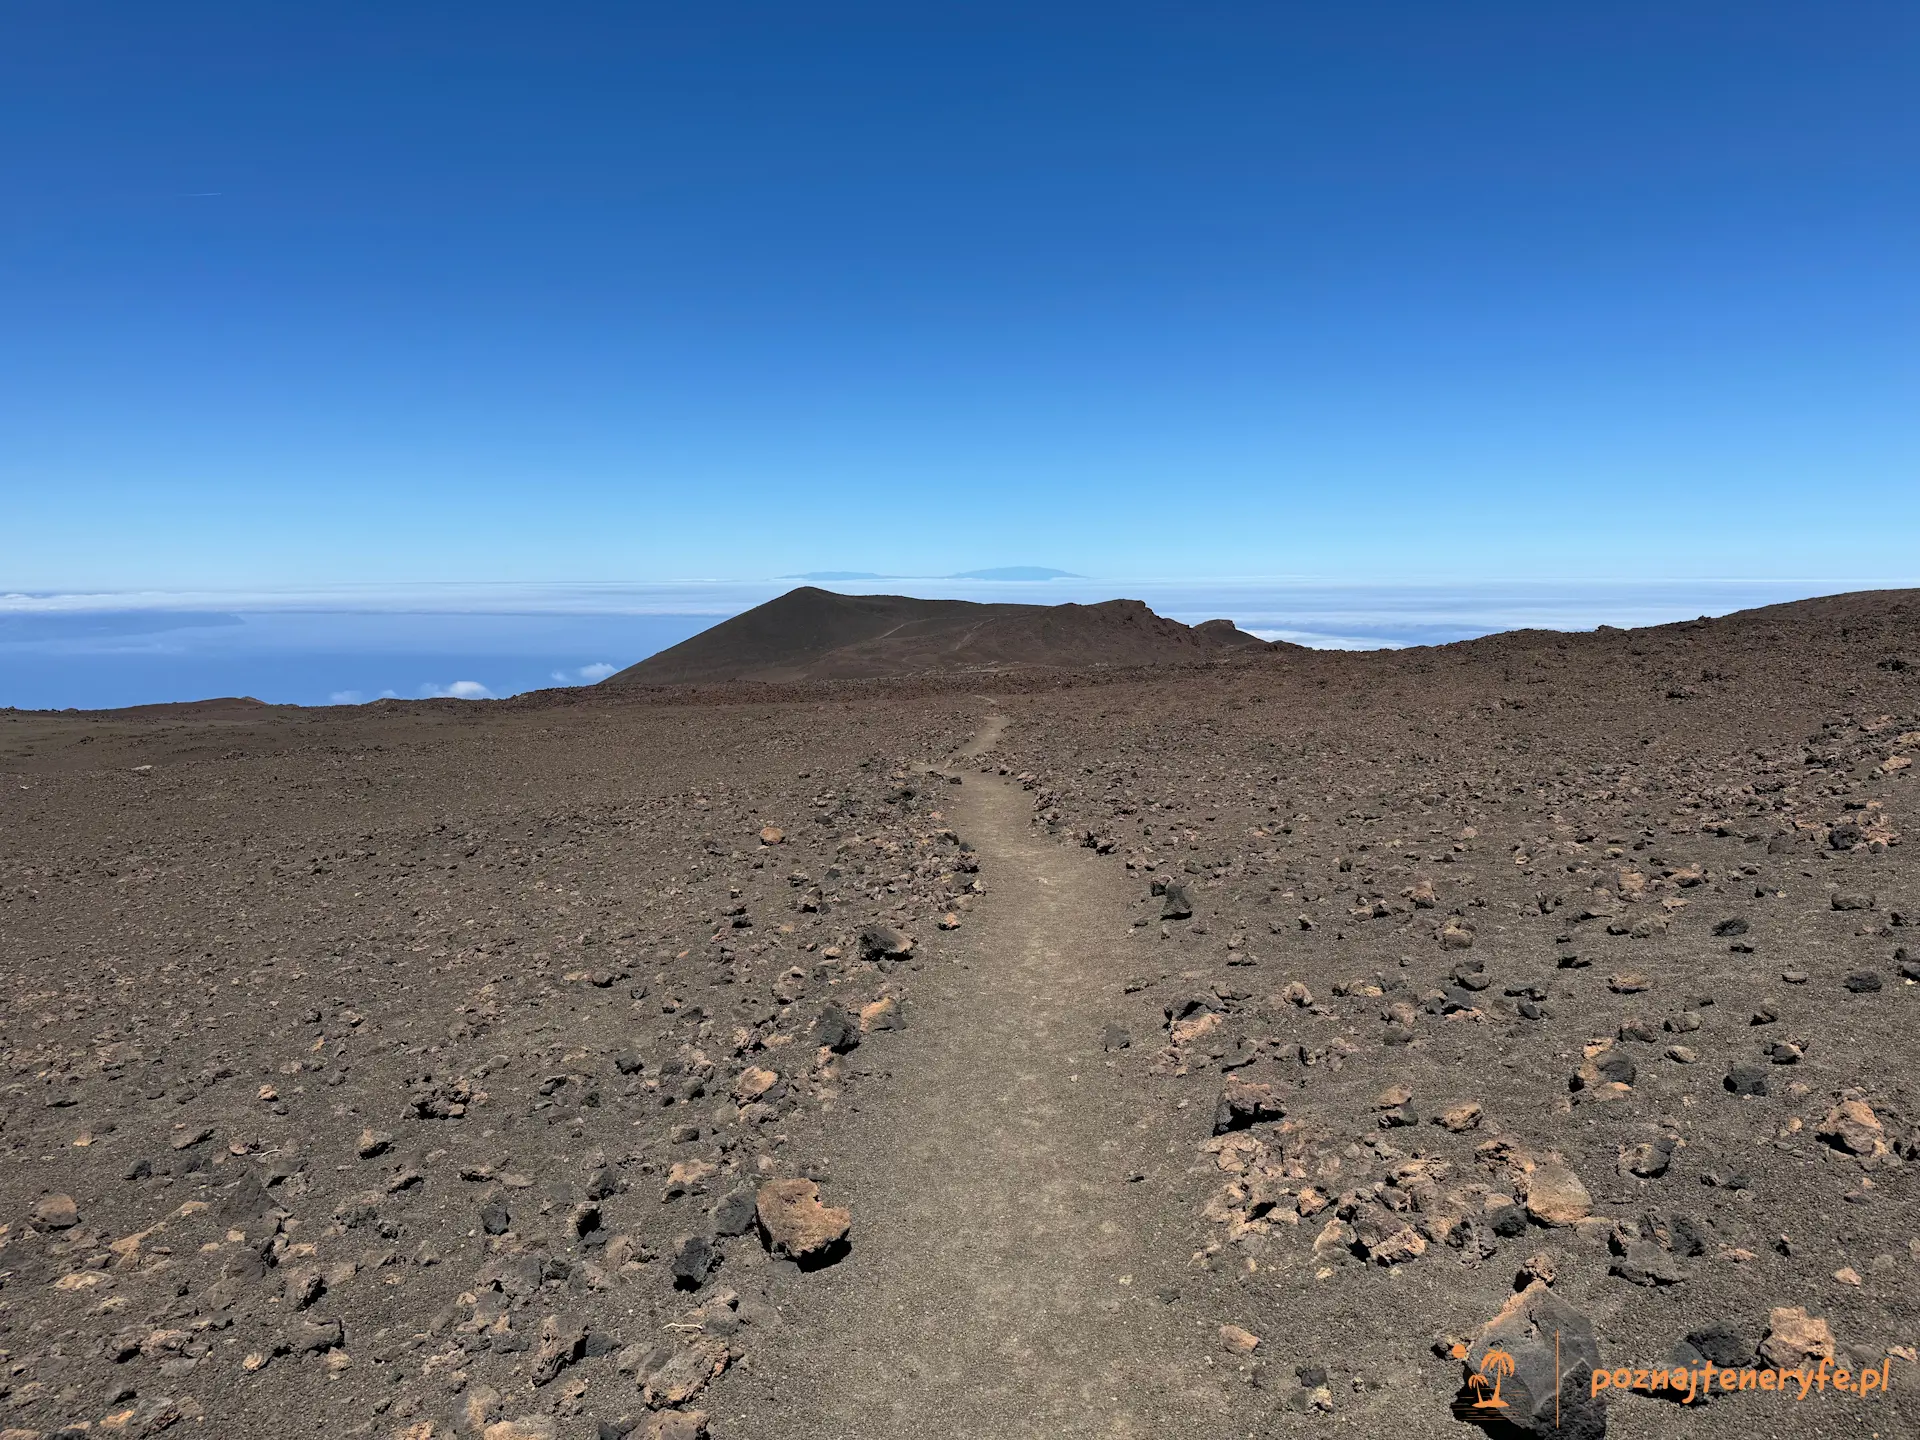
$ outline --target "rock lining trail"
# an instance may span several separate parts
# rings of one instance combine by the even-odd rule
[[[1190,1285],[1191,1216],[1168,1196],[1163,1171],[1177,1179],[1192,1137],[1180,1145],[1167,1118],[1134,1108],[1144,1096],[1114,1083],[1102,1031],[1115,1023],[1137,1034],[1160,1018],[1122,994],[1134,956],[1124,936],[1125,880],[1109,866],[1032,828],[1028,796],[1007,780],[968,773],[946,813],[979,854],[988,896],[916,985],[910,1060],[830,1138],[845,1162],[833,1172],[832,1193],[856,1215],[853,1254],[832,1269],[797,1279],[784,1304],[793,1322],[781,1347],[755,1365],[767,1383],[746,1415],[729,1416],[728,1432],[767,1437],[1219,1437],[1227,1377],[1209,1362],[1217,1342],[1178,1301],[1182,1284]],[[1006,726],[993,715],[959,757],[984,754]]]

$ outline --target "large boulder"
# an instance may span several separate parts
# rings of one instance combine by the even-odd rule
[[[1463,1356],[1465,1384],[1453,1404],[1457,1417],[1490,1430],[1564,1440],[1597,1440],[1606,1433],[1606,1408],[1591,1395],[1591,1378],[1601,1359],[1591,1320],[1536,1278],[1481,1328]]]

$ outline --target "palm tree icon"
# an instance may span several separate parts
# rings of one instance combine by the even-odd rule
[[[1482,1397],[1473,1402],[1473,1408],[1507,1408],[1508,1403],[1500,1395],[1501,1380],[1515,1371],[1515,1360],[1511,1354],[1502,1350],[1490,1349],[1483,1358],[1477,1371],[1468,1377],[1469,1388]],[[1490,1385],[1491,1393],[1487,1394]]]

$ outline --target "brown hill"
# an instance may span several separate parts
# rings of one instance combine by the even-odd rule
[[[1092,605],[989,604],[880,595],[846,595],[803,586],[718,625],[607,679],[609,687],[870,678],[930,672],[1155,665],[1269,650],[1275,647],[1219,619],[1191,627],[1158,615],[1138,600],[1114,600]]]

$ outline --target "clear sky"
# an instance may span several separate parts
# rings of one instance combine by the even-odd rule
[[[1817,576],[1868,582],[1920,573],[1920,6],[1900,3],[1461,3],[727,4],[0,0],[0,589],[765,576],[828,567],[924,573],[1027,562],[1098,576]]]

